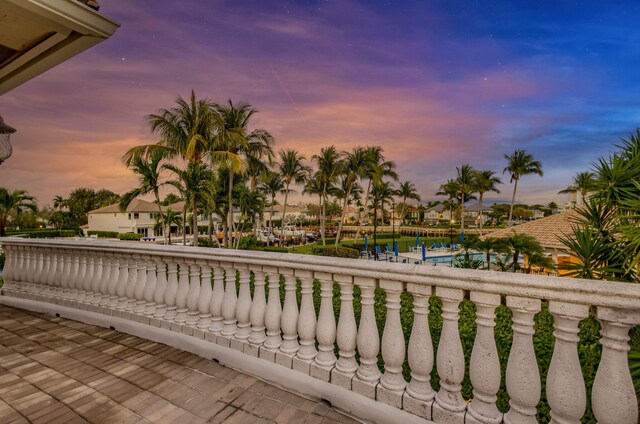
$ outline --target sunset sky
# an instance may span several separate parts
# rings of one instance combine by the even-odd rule
[[[636,1],[397,1],[292,1],[102,0],[100,12],[123,25],[110,39],[1,97],[0,113],[18,132],[13,136],[14,156],[0,167],[0,186],[29,190],[43,205],[77,187],[107,188],[123,194],[136,180],[119,159],[130,146],[157,141],[148,129],[144,117],[190,93],[220,101],[247,101],[259,110],[254,125],[270,130],[277,140],[277,148],[296,147],[309,157],[328,144],[345,150],[359,144],[383,145],[388,159],[396,160],[402,180],[413,180],[425,200],[432,200],[439,185],[455,175],[455,168],[467,162],[478,169],[493,169],[503,176],[504,154],[525,148],[544,164],[545,177],[524,177],[517,200],[528,202],[566,201],[567,197],[555,193],[571,183],[571,177],[611,150],[614,144],[640,126],[640,2]],[[501,193],[488,198],[510,200],[511,186],[505,174]]]

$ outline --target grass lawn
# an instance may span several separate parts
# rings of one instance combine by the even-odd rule
[[[415,237],[397,237],[395,239],[398,243],[398,249],[400,253],[404,253],[409,252],[411,247],[415,246]],[[312,254],[312,250],[314,247],[321,246],[321,241],[289,249],[289,253],[306,254]],[[419,241],[429,247],[436,241],[449,243],[449,237],[443,237],[437,238],[431,237],[421,237]],[[385,234],[378,238],[377,241],[381,248],[386,245],[393,247],[392,244],[393,240],[391,236]],[[354,246],[354,240],[348,240],[350,239],[341,241],[339,245],[345,247]],[[335,242],[334,238],[326,239],[326,246],[333,246]],[[355,244],[356,246],[363,247],[364,241],[361,237]],[[369,245],[371,249],[373,246],[373,238],[369,237]],[[458,238],[454,236],[454,243]]]

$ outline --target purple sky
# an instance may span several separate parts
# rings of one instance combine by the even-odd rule
[[[401,179],[413,181],[425,199],[433,199],[439,185],[455,175],[455,167],[466,163],[503,174],[504,154],[526,148],[544,163],[545,177],[524,177],[517,200],[531,202],[566,201],[566,196],[555,194],[570,183],[572,177],[640,125],[640,80],[640,34],[635,19],[640,13],[638,2],[581,2],[579,6],[553,2],[471,1],[233,1],[103,0],[101,12],[123,25],[112,38],[1,97],[0,114],[19,131],[13,136],[14,156],[0,167],[0,186],[26,189],[45,205],[56,194],[66,196],[71,189],[81,186],[110,189],[121,193],[131,188],[136,179],[120,162],[121,155],[133,145],[157,141],[146,126],[144,116],[164,107],[171,107],[177,95],[188,96],[192,88],[199,97],[249,102],[260,111],[253,124],[271,131],[277,139],[277,148],[295,147],[310,157],[325,145],[334,144],[342,150],[360,144],[382,144],[388,158],[397,161]],[[501,194],[492,198],[508,200],[512,189],[505,174]]]

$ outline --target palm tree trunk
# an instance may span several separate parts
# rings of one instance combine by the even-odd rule
[[[185,199],[185,204],[183,207],[183,245],[186,245],[186,235],[187,215],[187,202]]]
[[[335,246],[337,247],[339,243],[340,239],[341,233],[342,228],[346,213],[348,202],[353,185],[351,182],[348,187],[347,193],[345,193],[345,197],[341,214],[341,218],[339,224],[338,230],[336,235]]]
[[[196,197],[195,194],[193,199],[192,206],[192,211],[193,215],[192,219],[193,231],[193,247],[198,246],[198,229],[197,222],[198,218],[197,209]]]
[[[157,206],[158,206],[159,215],[160,219],[161,219],[163,232],[164,240],[163,244],[167,244],[166,235],[166,220],[164,215],[162,211],[162,208],[160,204],[159,193],[156,191],[154,191]]]
[[[233,213],[232,192],[233,188],[233,170],[229,167],[229,185],[228,202],[227,225],[227,232],[224,245],[225,247],[229,247],[231,243],[233,228],[233,224],[234,220]]]
[[[326,194],[326,184],[324,184],[323,191],[320,198],[320,213],[321,217],[320,228],[322,244],[322,247],[326,245],[325,235],[326,215],[326,211],[325,207],[326,199],[325,200]]]
[[[462,234],[464,231],[464,208],[465,194],[463,190],[461,193],[461,218],[460,225],[461,223],[460,230]]]
[[[285,221],[287,203],[289,191],[289,187],[290,183],[286,183],[285,199],[284,197],[283,211],[281,219],[281,221],[280,242],[283,243],[284,241],[284,219]]]
[[[516,193],[518,183],[518,179],[514,179],[514,188],[512,196],[511,204],[510,209],[507,226],[511,226],[514,206]]]
[[[479,211],[480,221],[479,225],[480,235],[481,237],[483,234],[482,229],[483,231],[483,194],[481,191],[479,194]]]

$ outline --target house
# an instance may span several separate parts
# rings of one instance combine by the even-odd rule
[[[518,225],[493,232],[481,238],[508,238],[518,234],[525,234],[535,238],[559,267],[565,264],[575,263],[580,262],[563,243],[562,239],[573,237],[573,227],[579,219],[579,213],[573,209],[561,213],[555,214]],[[558,272],[562,276],[562,269]]]
[[[443,204],[439,204],[431,208],[427,209],[424,215],[424,219],[428,224],[434,225],[439,223],[446,222],[450,221],[452,218],[450,209]]]
[[[120,233],[131,232],[141,234],[145,237],[153,237],[162,235],[162,229],[153,230],[159,214],[157,204],[140,199],[134,199],[123,212],[117,203],[88,212],[88,223],[84,229],[86,232],[93,231],[107,231]],[[165,207],[160,207],[164,210],[168,209]]]
[[[464,211],[465,218],[465,222],[471,223],[475,223],[476,226],[480,224],[480,204],[474,204],[476,205],[465,206]],[[482,225],[485,225],[489,219],[489,215],[493,210],[489,207],[482,207]]]

